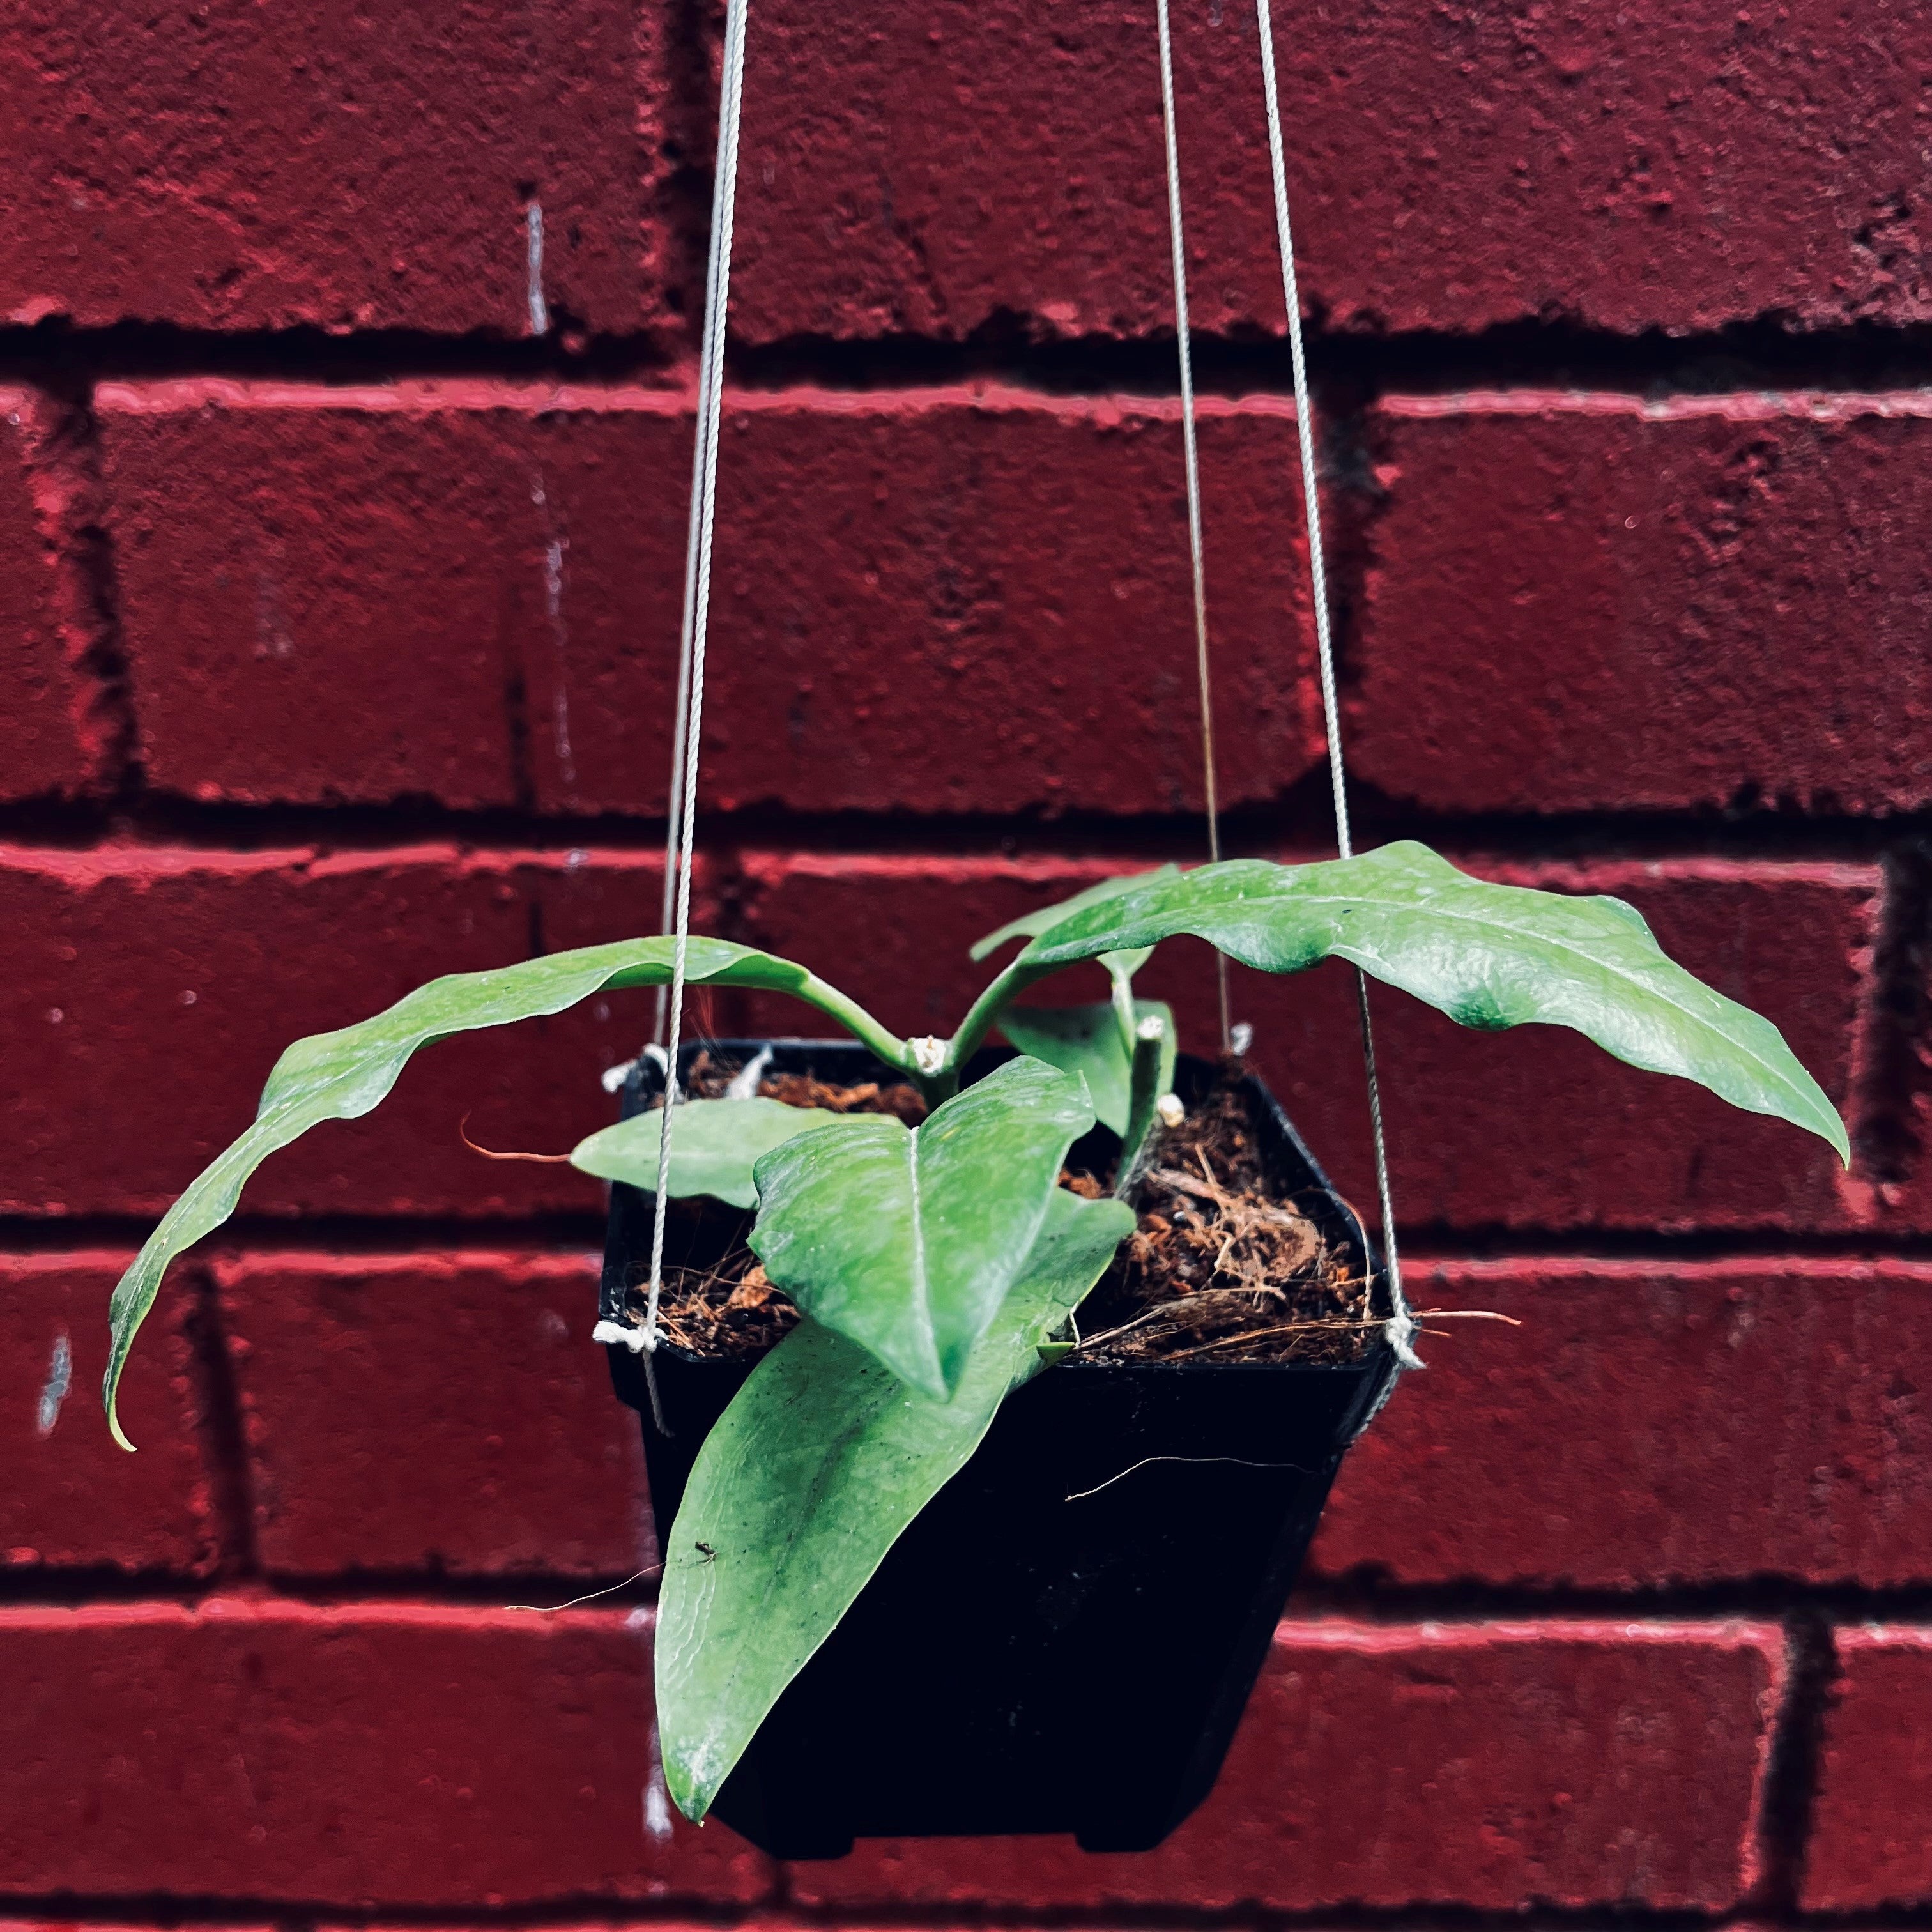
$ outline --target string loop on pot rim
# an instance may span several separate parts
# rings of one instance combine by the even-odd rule
[[[1310,576],[1336,842],[1342,857],[1353,856],[1316,467],[1315,431],[1295,264],[1270,0],[1256,0],[1257,26],[1276,231],[1292,368],[1297,434],[1306,525]],[[1179,352],[1184,440],[1210,861],[1220,858],[1201,506],[1168,0],[1156,0],[1156,14],[1162,95],[1162,120]],[[1356,969],[1357,1000],[1390,1313],[1383,1325],[1400,1369],[1423,1367],[1412,1346],[1416,1326],[1402,1285],[1366,975]],[[1231,1042],[1226,962],[1222,958],[1220,992],[1224,1048]],[[1366,1426],[1393,1390],[1394,1378],[1363,1426]]]
[[[640,1329],[605,1320],[592,1331],[596,1341],[622,1343],[643,1357],[654,1424],[661,1434],[669,1434],[652,1360],[662,1337],[658,1321],[676,1108],[682,1096],[679,1072],[686,974],[695,806],[705,681],[723,379],[722,362],[728,308],[748,0],[728,0],[707,284],[699,362],[693,478],[680,645],[678,712],[674,730],[665,857],[664,926],[676,936],[668,1000],[660,997],[656,1030],[663,1054],[664,1089],[646,1316]]]

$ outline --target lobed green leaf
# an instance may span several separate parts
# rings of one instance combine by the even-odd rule
[[[760,1214],[748,1240],[772,1280],[816,1321],[858,1342],[914,1388],[938,1402],[953,1396],[974,1346],[999,1309],[1034,1243],[1070,1144],[1094,1124],[1092,1107],[1082,1082],[1034,1059],[1017,1058],[944,1104],[914,1130],[889,1116],[848,1117],[839,1132],[802,1134],[760,1158],[754,1171]]]
[[[1438,1007],[1462,1024],[1488,1030],[1534,1022],[1570,1026],[1630,1064],[1693,1080],[1744,1109],[1783,1118],[1823,1138],[1848,1162],[1849,1139],[1837,1111],[1771,1023],[1701,982],[1664,954],[1635,909],[1612,898],[1573,896],[1492,884],[1471,878],[1423,845],[1405,841],[1348,860],[1290,867],[1258,860],[1224,862],[1137,889],[1076,912],[1033,940],[1016,964],[1034,976],[1082,959],[1185,934],[1203,938],[1240,962],[1269,972],[1293,972],[1337,956]]]
[[[980,1445],[1004,1396],[1042,1366],[1038,1350],[1084,1298],[1133,1225],[1132,1211],[1118,1201],[1083,1201],[1057,1187],[1017,1277],[968,1360],[953,1400],[937,1404],[914,1393],[864,1347],[808,1319],[760,1362],[701,1448],[665,1549],[656,1638],[656,1705],[664,1772],[670,1795],[687,1817],[700,1820],[777,1698],[836,1625],[904,1528]]]
[[[169,1210],[116,1287],[110,1304],[111,1346],[103,1394],[111,1431],[123,1447],[131,1449],[116,1414],[117,1386],[135,1334],[156,1298],[165,1270],[174,1257],[232,1215],[245,1182],[263,1160],[324,1120],[358,1118],[380,1103],[417,1049],[453,1034],[558,1012],[598,992],[669,982],[675,941],[657,936],[563,952],[492,970],[446,976],[418,988],[383,1012],[352,1027],[298,1040],[284,1053],[270,1075],[254,1124],[191,1184]],[[694,938],[688,940],[687,976],[691,984],[743,986],[791,994],[848,1018],[850,1004],[800,965],[729,942]]]

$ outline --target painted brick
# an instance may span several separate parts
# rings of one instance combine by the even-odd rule
[[[1621,1066],[1578,1036],[1538,1028],[1499,1036],[1468,1032],[1418,1004],[1385,992],[1377,999],[1378,1035],[1397,1210],[1411,1226],[1802,1228],[1846,1225],[1878,1211],[1870,1186],[1841,1182],[1830,1150],[1784,1124],[1737,1112],[1699,1089]],[[1637,904],[1674,957],[1780,1024],[1798,1055],[1842,1103],[1852,1083],[1882,881],[1874,867],[1702,860],[1534,865],[1466,857],[1469,868],[1510,883],[1622,896]],[[904,1032],[950,1031],[986,976],[967,958],[970,941],[1015,915],[1138,862],[751,855],[744,858],[747,939],[812,966]],[[1336,967],[1288,980],[1235,971],[1234,1014],[1256,1026],[1255,1060],[1351,1198],[1375,1198],[1352,977]],[[1163,949],[1138,983],[1177,1005],[1184,1043],[1198,1051],[1214,1041],[1213,976],[1206,948],[1186,942]],[[796,1030],[797,1010],[772,1000],[752,1004],[758,1026]],[[1069,976],[1065,998],[1104,996],[1098,974]]]
[[[16,323],[61,316],[88,327],[136,318],[198,328],[484,329],[513,337],[572,326],[625,334],[662,321],[664,64],[658,10],[520,0],[484,10],[443,0],[396,14],[332,7],[322,0],[268,8],[229,0],[182,14],[80,18],[46,0],[32,0],[12,23],[9,62],[0,82],[0,197],[15,244],[0,271],[0,315]],[[526,214],[532,201],[542,208],[538,262]]]
[[[1360,776],[1396,796],[1450,812],[1668,810],[1758,804],[1845,813],[1919,808],[1932,800],[1932,683],[1922,644],[1932,605],[1932,517],[1916,483],[1932,455],[1932,404],[1917,392],[1901,397],[1690,398],[1652,406],[1634,398],[1524,394],[1386,402],[1374,426],[1387,499],[1375,530],[1350,749]]]
[[[1693,332],[1766,314],[1803,326],[1925,320],[1916,74],[1932,51],[1932,26],[1902,0],[1798,0],[1744,22],[1730,0],[1617,10],[1568,0],[1531,15],[1464,1],[1344,0],[1314,19],[1276,10],[1284,119],[1307,308],[1331,323],[1360,331],[1466,330],[1557,315],[1604,330]],[[1173,314],[1152,11],[1106,0],[1058,7],[1050,34],[1021,0],[964,0],[867,17],[865,32],[805,0],[775,0],[760,14],[749,69],[732,325],[748,337],[1034,332],[1065,337],[1171,329]],[[1195,326],[1214,332],[1281,332],[1282,322],[1252,9],[1230,7],[1176,13],[1178,110]]]
[[[1292,1910],[1451,1902],[1480,1910],[1609,1904],[1720,1910],[1734,1904],[1755,1876],[1753,1826],[1783,1668],[1778,1634],[1762,1625],[1552,1622],[1381,1628],[1299,1623],[1282,1627],[1216,1790],[1197,1815],[1152,1855],[1090,1857],[1058,1838],[865,1841],[843,1862],[790,1868],[798,1901],[835,1907],[1132,1906],[1185,1899],[1194,1910],[1257,1904]]]
[[[559,1898],[687,1897],[744,1904],[766,1889],[766,1863],[720,1825],[698,1832],[669,1821],[652,1786],[648,1633],[642,1619],[610,1611],[548,1617],[412,1605],[318,1606],[219,1600],[195,1611],[167,1605],[0,1611],[10,1694],[0,1703],[0,1809],[14,1822],[0,1850],[0,1886],[12,1894],[142,1894],[453,1907]]]
[[[870,398],[797,392],[748,400],[730,413],[722,448],[704,798],[717,806],[928,812],[1188,810],[1199,802],[1197,712],[1179,417],[1167,404],[950,389]],[[1223,795],[1230,804],[1270,800],[1311,769],[1322,742],[1311,676],[1292,412],[1262,400],[1202,404],[1202,485],[1218,506],[1208,553]],[[613,627],[620,653],[578,656],[579,770],[607,774],[580,802],[658,809],[661,779],[629,754],[631,717],[668,712],[669,686],[642,702],[635,652],[653,628]],[[681,529],[667,565],[659,635],[673,634],[685,544]]]
[[[1932,1896],[1932,1848],[1924,1825],[1932,1805],[1932,1768],[1923,1744],[1932,1712],[1932,1629],[1868,1624],[1836,1632],[1837,1676],[1824,1720],[1816,1789],[1799,1900],[1806,1910],[1844,1912],[1887,1905],[1918,1904]]]
[[[1916,1370],[1916,1333],[1932,1342],[1932,1269],[1922,1264],[1815,1260],[1620,1262],[1550,1259],[1414,1263],[1405,1272],[1419,1306],[1495,1310],[1525,1324],[1424,1322],[1428,1375],[1409,1379],[1346,1462],[1311,1558],[1316,1571],[1426,1586],[1478,1580],[1492,1584],[1638,1590],[1780,1576],[1820,1586],[1918,1586],[1932,1574],[1932,1422]]]
[[[532,800],[545,810],[662,812],[682,596],[692,426],[684,399],[664,392],[564,392],[472,383],[350,392],[200,382],[103,387],[100,404],[132,674],[147,772],[158,785],[202,798],[375,802],[417,794],[461,806]],[[734,400],[725,424],[701,796],[707,806],[838,811],[1187,810],[1198,802],[1193,658],[1178,418],[1172,405],[960,391],[854,397],[798,392]],[[1203,482],[1218,505],[1209,550],[1224,796],[1231,804],[1271,800],[1305,774],[1318,754],[1290,412],[1261,401],[1203,404]]]
[[[151,783],[200,799],[369,803],[418,795],[458,807],[514,804],[520,789],[512,730],[512,694],[521,677],[516,627],[543,608],[533,472],[500,458],[486,417],[462,410],[404,412],[320,401],[328,392],[300,392],[305,406],[279,408],[233,385],[189,383],[145,388],[104,385],[99,400],[123,620],[143,765]],[[506,548],[527,568],[501,568]]]
[[[655,854],[463,854],[440,846],[323,856],[302,850],[238,854],[108,845],[91,853],[0,848],[0,931],[10,934],[0,1010],[17,1097],[0,1115],[0,1210],[35,1215],[158,1212],[252,1118],[262,1082],[292,1039],[361,1020],[437,974],[506,964],[545,950],[646,932],[656,926],[661,865]],[[441,1042],[412,1062],[384,1107],[362,1122],[329,1124],[267,1164],[242,1199],[244,1213],[510,1214],[556,1208],[601,1212],[599,1187],[568,1168],[483,1161],[461,1145],[461,1120],[484,1146],[562,1151],[611,1115],[600,1072],[632,1057],[650,1026],[651,994],[636,991],[587,1003],[574,1014]],[[697,923],[713,916],[700,890]]]
[[[9,562],[0,577],[0,686],[7,695],[0,710],[0,796],[10,800],[75,792],[97,776],[104,751],[103,727],[95,715],[99,688],[81,665],[91,639],[80,619],[74,525],[79,481],[58,454],[56,414],[46,399],[21,388],[0,386],[0,545]]]
[[[614,1400],[602,1352],[590,1345],[598,1271],[596,1258],[466,1252],[448,1256],[254,1255],[215,1264],[245,1424],[258,1552],[272,1573],[299,1575],[431,1570],[466,1575],[520,1571],[620,1577],[655,1561],[637,1418]],[[409,1483],[394,1480],[398,1426],[416,1448]]]
[[[0,1487],[0,1574],[38,1568],[112,1567],[125,1571],[199,1572],[212,1562],[216,1534],[208,1478],[201,1454],[200,1413],[179,1298],[156,1316],[147,1346],[126,1372],[120,1403],[124,1426],[148,1453],[131,1458],[112,1443],[100,1412],[98,1391],[106,1358],[108,1295],[132,1254],[88,1252],[8,1257],[0,1262],[0,1416],[7,1478]]]
[[[70,1932],[75,1922],[70,1918],[0,1918],[0,1932]],[[90,1932],[139,1932],[139,1928],[133,1924],[100,1924],[98,1922],[90,1921]],[[238,1928],[238,1932],[274,1932],[272,1925]]]

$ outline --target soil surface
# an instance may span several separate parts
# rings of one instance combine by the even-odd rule
[[[1297,1204],[1270,1195],[1234,1062],[1205,1100],[1175,1127],[1160,1130],[1132,1195],[1139,1224],[1078,1312],[1082,1351],[1108,1360],[1346,1362],[1360,1359],[1372,1340],[1367,1280],[1350,1274],[1350,1259]]]
[[[1270,1197],[1234,1061],[1204,1102],[1156,1136],[1132,1196],[1139,1226],[1079,1312],[1080,1352],[1107,1360],[1336,1363],[1359,1360],[1373,1339],[1366,1282],[1349,1274],[1351,1258],[1292,1202]],[[800,1318],[794,1304],[771,1283],[745,1243],[751,1216],[713,1202],[674,1202],[668,1250],[691,1258],[665,1265],[658,1322],[672,1345],[701,1356],[760,1354],[775,1344]],[[916,1125],[927,1108],[910,1084],[838,1086],[796,1075],[772,1075],[760,1082],[760,1094],[787,1103],[842,1112],[886,1112]],[[700,1056],[691,1069],[688,1090],[697,1097],[722,1096],[738,1069]],[[1062,1181],[1090,1198],[1110,1191],[1113,1175],[1068,1171]],[[642,1286],[631,1290],[641,1313]]]

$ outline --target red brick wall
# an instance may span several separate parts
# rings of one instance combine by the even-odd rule
[[[1932,322],[1923,156],[1932,19],[1906,0],[1336,0],[1279,10],[1364,838],[1421,836],[1495,875],[1635,900],[1689,964],[1772,1014],[1852,1122],[1850,1178],[1790,1132],[1553,1038],[1462,1033],[1382,1002],[1396,1194],[1424,1306],[1496,1309],[1427,1339],[1430,1364],[1354,1454],[1220,1790],[1156,1855],[1091,1860],[1059,1844],[887,1845],[787,1872],[733,1838],[669,1824],[652,1786],[641,1587],[547,1622],[506,1606],[560,1600],[633,1572],[652,1548],[633,1424],[589,1342],[598,1190],[568,1172],[478,1160],[460,1120],[486,1143],[555,1148],[606,1117],[598,1076],[647,1023],[638,999],[436,1050],[372,1118],[272,1164],[220,1240],[181,1269],[130,1375],[126,1412],[142,1454],[110,1448],[94,1404],[109,1283],[169,1194],[244,1120],[278,1047],[439,971],[647,930],[656,914],[716,21],[670,0],[214,1],[196,9],[23,1],[0,61],[0,1912],[24,1925],[1502,1918],[1526,1910],[1759,1926],[1932,1913]],[[900,1027],[946,1024],[979,932],[1100,872],[1199,850],[1190,632],[1150,8],[1146,0],[757,1],[706,741],[701,922],[797,953]],[[1250,13],[1181,0],[1178,57],[1231,848],[1318,855],[1330,830]],[[1366,1127],[1345,985],[1237,981],[1265,1070],[1352,1191],[1366,1187]],[[1150,986],[1205,1039],[1211,992],[1202,956],[1178,947]],[[717,1028],[794,1022],[755,1002],[716,1002]]]

